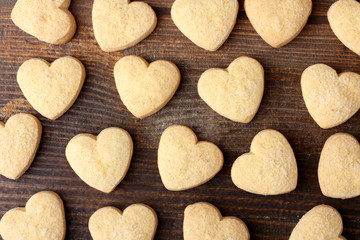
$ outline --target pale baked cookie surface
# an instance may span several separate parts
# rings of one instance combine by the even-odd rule
[[[42,41],[53,44],[64,44],[71,40],[76,30],[76,23],[74,17],[68,10],[71,0],[17,0],[17,1],[12,11],[11,16],[12,21],[21,29],[27,33],[37,38]]]
[[[175,0],[171,9],[171,17],[175,24],[183,34],[198,46],[206,50],[215,51],[224,43],[229,36],[236,22],[239,7],[238,0]]]
[[[152,33],[156,26],[157,22],[157,18],[155,13],[151,7],[146,3],[137,1],[131,2],[128,0],[95,0],[93,6],[92,15],[92,19],[95,37],[101,49],[107,52],[111,52],[125,49],[135,45]]]
[[[0,169],[0,174],[10,179],[16,179],[23,175],[24,173],[30,166],[33,161],[39,145],[42,133],[42,127],[40,121],[35,117],[33,115],[20,113],[9,118],[5,125],[0,121]]]
[[[282,47],[294,39],[299,34],[306,24],[312,10],[312,0],[245,0],[244,6],[248,18],[258,34],[270,45],[275,48]]]
[[[184,217],[183,230],[184,240],[250,240],[250,235],[248,229],[244,222],[238,218],[234,217],[223,217],[218,209],[214,206],[208,203],[204,202],[200,202],[187,206],[184,213]]]
[[[65,213],[63,203],[60,197],[55,192],[43,191],[45,192],[40,192],[32,196],[28,201],[25,208],[15,208],[5,213],[0,222],[0,232],[3,239],[8,240],[64,240],[66,230]]]
[[[89,221],[89,229],[93,240],[141,240],[151,240],[154,238],[158,222],[156,212],[150,207],[143,204],[134,204],[126,208],[123,213],[119,209],[112,207],[105,207],[98,210],[92,215]]]
[[[114,75],[116,84],[121,100],[130,112],[137,118],[144,118],[153,114],[160,110],[168,103],[175,93],[180,83],[181,76],[179,70],[176,65],[168,61],[162,60],[158,60],[149,64],[146,60],[140,57],[131,55],[121,58],[116,64],[114,70]]]
[[[359,17],[360,13],[360,3],[355,0],[339,0],[333,4],[330,8],[328,12],[328,19],[330,26],[334,33],[343,44],[351,50],[360,56],[360,21]]]
[[[234,162],[231,172],[231,177],[234,184],[239,188],[252,193],[264,195],[277,195],[287,193],[292,191],[297,187],[298,172],[296,160],[292,149],[286,138],[279,132],[274,130],[263,130],[255,136],[251,144],[250,152],[242,155]]]
[[[158,166],[162,182],[168,190],[177,191],[185,190],[196,187],[212,179],[221,169],[223,165],[223,155],[220,149],[213,143],[202,141],[199,142],[195,134],[190,128],[179,125],[174,125],[167,128],[163,133],[161,137],[158,152]]]
[[[343,224],[341,216],[337,211],[337,210],[327,205],[320,205],[315,207],[305,214],[301,219],[292,232],[289,240],[322,240],[326,239],[337,240],[346,240],[341,234],[343,230]]]
[[[70,166],[81,179],[90,186],[100,191],[107,193],[112,192],[125,176],[129,167],[133,151],[133,143],[131,137],[128,132],[120,128],[114,127],[113,127],[102,130],[98,136],[96,136],[89,134],[79,134],[72,138],[66,147],[65,154]]]
[[[73,104],[77,98],[80,92],[84,82],[86,73],[83,64],[78,60],[72,57],[68,56],[57,59],[51,64],[44,60],[35,58],[25,61],[20,67],[17,73],[17,81],[25,97],[33,107],[37,111],[42,115],[47,118],[54,120],[63,115]]]
[[[260,63],[254,59],[247,57],[239,57],[232,62],[227,69],[209,69],[202,74],[198,83],[198,92],[200,96],[214,111],[227,118],[237,122],[247,123],[251,121],[255,115],[260,105],[264,90],[264,70]]]
[[[360,146],[358,141],[351,135],[343,133],[337,133],[328,138],[321,153],[318,171],[318,176],[321,190],[324,195],[329,197],[345,199],[352,198],[360,195]]]
[[[336,71],[330,67],[324,64],[316,64],[307,68],[303,73],[301,79],[301,85],[303,97],[307,108],[311,116],[320,127],[325,129],[337,126],[345,122],[353,116],[360,109],[360,75],[352,72],[345,72],[338,75]]]

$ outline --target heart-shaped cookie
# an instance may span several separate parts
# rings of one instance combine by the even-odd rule
[[[183,230],[184,240],[250,240],[250,235],[247,227],[243,221],[235,217],[223,217],[218,209],[214,206],[208,203],[204,202],[200,202],[187,206],[184,213],[184,217]]]
[[[358,17],[360,14],[360,3],[355,0],[339,0],[333,4],[330,8],[328,12],[328,19],[330,26],[334,33],[337,37],[344,45],[357,54],[360,55],[360,20]]]
[[[330,67],[324,64],[316,64],[307,68],[303,73],[301,79],[301,85],[303,97],[307,108],[311,116],[320,127],[325,129],[337,126],[345,122],[353,116],[360,109],[360,75],[352,72],[345,72],[338,75],[336,71]]]
[[[305,240],[303,239],[320,240],[328,239],[335,240],[346,240],[341,234],[343,230],[343,224],[341,216],[337,211],[337,210],[327,205],[320,205],[315,207],[305,214],[301,219],[292,232],[289,240]]]
[[[55,192],[43,191],[32,196],[28,201],[25,208],[15,208],[5,213],[0,222],[0,234],[4,240],[63,240],[65,237],[66,227],[64,206],[60,197]]]
[[[238,0],[175,0],[171,9],[171,16],[173,21],[180,31],[196,45],[206,50],[215,51],[226,41],[235,25],[239,8]]]
[[[118,209],[113,207],[105,207],[98,210],[92,215],[89,221],[89,229],[93,240],[117,240],[121,239],[136,240],[151,240],[154,238],[158,222],[156,212],[150,207],[143,204],[133,204],[125,209],[123,213]]]
[[[223,165],[223,155],[220,149],[213,143],[202,141],[199,142],[194,132],[188,127],[178,125],[174,125],[167,128],[163,133],[161,137],[158,152],[158,166],[162,182],[167,189],[173,191],[181,191],[196,187],[212,179],[221,169]]]
[[[111,52],[125,49],[135,45],[152,33],[156,26],[157,22],[157,18],[155,13],[149,5],[143,2],[134,1],[130,3],[130,0],[95,0],[93,6],[92,15],[92,19],[95,37],[101,49],[107,52]]]
[[[227,69],[209,69],[202,74],[198,83],[198,92],[201,98],[215,111],[221,115],[234,121],[239,122],[247,123],[251,121],[255,115],[260,105],[264,90],[264,70],[260,63],[254,59],[247,57],[239,57],[231,63]]]
[[[136,56],[126,56],[119,60],[116,64],[114,69],[114,73],[116,84],[121,100],[130,112],[137,118],[144,118],[157,112],[167,104],[175,93],[179,85],[181,77],[180,72],[176,65],[168,61],[160,60],[153,62],[149,65],[147,61],[140,57]]]
[[[16,179],[23,175],[24,173],[30,166],[33,161],[39,145],[42,133],[42,127],[40,121],[32,115],[19,113],[10,117],[5,125],[0,121],[0,174],[10,179]]]
[[[318,177],[322,193],[326,196],[336,198],[346,199],[355,197],[360,195],[360,144],[353,136],[343,133],[338,133],[331,136],[326,142],[321,153],[318,171]]]
[[[231,177],[234,184],[239,188],[252,193],[264,195],[277,195],[287,193],[292,191],[296,188],[297,184],[298,173],[296,160],[292,149],[286,138],[279,132],[271,129],[259,132],[254,138],[251,144],[250,152],[242,155],[233,164],[231,172]]]
[[[244,6],[247,15],[252,25],[256,31],[263,39],[266,42],[273,47],[276,48],[282,47],[297,37],[304,27],[312,11],[312,0],[293,0],[289,1],[279,0],[245,0]]]
[[[17,73],[17,81],[23,94],[36,111],[45,117],[54,120],[63,115],[73,104],[78,96],[83,85],[86,73],[83,64],[78,60],[72,57],[67,56],[58,59],[50,64],[46,61],[42,59],[31,59],[24,62],[19,69]]]
[[[12,21],[21,29],[27,33],[37,38],[42,41],[53,44],[64,44],[71,40],[76,30],[76,23],[74,17],[68,10],[71,0],[17,0],[17,1],[12,11],[11,16]]]
[[[90,134],[80,134],[73,137],[67,145],[65,152],[68,162],[77,175],[86,183],[90,186],[105,193],[109,193],[115,189],[125,176],[130,164],[133,151],[133,143],[130,135],[124,130],[120,128],[112,127],[103,130],[97,137]]]

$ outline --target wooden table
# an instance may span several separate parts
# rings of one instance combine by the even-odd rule
[[[244,220],[249,228],[252,239],[286,240],[302,215],[318,204],[329,204],[338,209],[344,220],[344,236],[348,239],[360,239],[360,198],[341,200],[326,198],[321,194],[317,177],[317,169],[320,152],[326,139],[336,132],[347,132],[360,139],[360,114],[356,115],[343,125],[329,130],[321,130],[310,116],[306,108],[301,94],[300,77],[303,70],[311,64],[320,63],[328,64],[340,72],[349,71],[360,72],[360,58],[341,44],[332,32],[327,21],[326,12],[334,0],[314,0],[313,12],[306,27],[296,39],[281,49],[273,49],[256,34],[245,14],[242,0],[236,26],[226,43],[217,52],[208,52],[197,47],[181,34],[172,21],[170,15],[172,0],[144,0],[154,8],[158,18],[158,25],[153,34],[136,46],[120,52],[106,53],[101,51],[94,38],[91,20],[92,1],[73,0],[70,9],[77,21],[77,33],[68,44],[59,46],[44,43],[26,34],[14,25],[9,17],[16,0],[0,0],[0,120],[5,121],[14,113],[25,112],[34,114],[41,120],[44,130],[40,148],[30,169],[18,181],[12,181],[0,176],[0,212],[1,216],[9,209],[24,205],[30,196],[41,190],[53,190],[62,197],[66,209],[67,231],[66,239],[91,239],[87,226],[90,215],[99,208],[110,205],[123,209],[131,204],[139,202],[152,206],[158,214],[159,224],[155,240],[182,239],[183,209],[189,204],[200,201],[207,201],[217,206],[224,216],[236,216]],[[238,156],[249,151],[251,140],[259,131],[267,128],[272,128],[280,131],[287,137],[295,152],[299,169],[299,180],[297,189],[291,193],[279,196],[267,197],[250,194],[236,188],[230,178],[231,165]],[[226,68],[231,61],[242,55],[253,57],[261,62],[265,70],[266,83],[264,97],[260,108],[254,120],[248,124],[235,123],[222,117],[209,108],[197,95],[197,81],[202,72],[211,67]],[[191,127],[201,140],[212,141],[222,149],[225,157],[224,167],[216,177],[202,186],[184,192],[170,192],[163,187],[157,168],[157,150],[160,137],[165,128],[174,124],[182,124]],[[98,134],[101,130],[111,126],[123,127],[132,135],[135,148],[130,168],[125,178],[112,194],[105,194],[89,187],[73,172],[65,158],[64,149],[69,140],[78,133]],[[27,59],[37,57],[50,61],[66,55],[74,56],[84,63],[88,76],[78,99],[70,110],[55,122],[46,119],[33,110],[23,96],[16,81],[17,68]],[[143,120],[137,119],[130,114],[121,102],[115,86],[112,72],[115,62],[122,57],[131,54],[139,55],[151,62],[160,58],[172,61],[181,69],[182,80],[179,88],[172,100],[160,112]]]

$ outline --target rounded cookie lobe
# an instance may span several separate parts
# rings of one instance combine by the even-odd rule
[[[72,138],[66,147],[65,154],[68,161],[71,167],[80,178],[88,185],[100,191],[107,193],[112,192],[125,176],[129,167],[133,152],[133,143],[131,137],[128,132],[120,128],[114,127],[103,129],[97,137],[90,134],[79,134]]]
[[[56,193],[48,191],[43,191],[32,196],[28,201],[25,208],[15,208],[5,213],[0,222],[0,234],[4,240],[63,240],[65,237],[66,228],[65,213],[63,203],[60,197]]]
[[[158,166],[162,182],[167,189],[173,191],[180,191],[193,188],[205,183],[214,177],[221,169],[223,165],[223,155],[220,149],[213,143],[202,141],[198,142],[196,135],[190,128],[179,125],[174,125],[167,128],[163,133],[160,140],[158,152]]]
[[[17,0],[17,1],[11,13],[11,19],[20,29],[42,41],[53,44],[64,44],[71,40],[76,30],[76,23],[74,17],[68,10],[71,0],[58,0],[54,1],[48,0]]]
[[[297,37],[304,27],[312,11],[312,0],[293,0],[289,1],[277,0],[245,0],[244,7],[247,15],[252,25],[260,36],[270,45],[275,48],[279,48],[285,45]]]
[[[318,170],[318,176],[321,190],[324,195],[328,197],[346,199],[356,197],[360,195],[360,146],[358,140],[349,134],[343,133],[337,133],[328,138],[321,153]]]
[[[155,13],[151,7],[146,3],[137,1],[133,2],[129,0],[95,0],[93,5],[92,14],[92,19],[95,37],[101,49],[106,52],[112,52],[126,49],[135,45],[144,39],[154,31],[157,23],[157,18]]]
[[[327,205],[318,205],[305,214],[300,220],[292,232],[289,240],[302,240],[306,239],[319,240],[327,239],[336,240],[346,240],[341,234],[343,230],[343,224],[341,216],[337,211],[337,210]]]
[[[23,175],[25,171],[29,168],[34,159],[40,143],[42,132],[42,126],[39,120],[32,115],[28,114],[20,113],[9,118],[5,125],[0,121],[0,153],[1,159],[0,170],[0,174],[10,179],[16,180]]]
[[[201,240],[205,239],[218,240],[226,240],[230,239],[235,240],[250,240],[250,235],[247,227],[243,221],[235,217],[223,217],[218,209],[214,206],[208,203],[204,202],[199,202],[186,207],[184,214],[183,232],[184,240]]]
[[[89,224],[89,228],[91,235],[94,240],[104,240],[102,239],[111,240],[125,239],[138,240],[152,240],[155,235],[158,222],[156,212],[150,207],[143,204],[133,204],[125,209],[123,213],[118,209],[113,207],[105,207],[98,210],[90,217]]]
[[[209,51],[216,51],[228,38],[235,25],[239,7],[238,0],[175,0],[171,9],[171,16],[174,23],[185,36],[198,46]]]
[[[330,67],[324,64],[315,64],[304,70],[301,79],[301,88],[305,104],[311,116],[320,127],[326,129],[337,126],[345,122],[353,116],[360,109],[360,75],[352,72],[345,72],[338,75],[336,71]]]
[[[234,184],[239,188],[252,193],[264,195],[275,195],[284,194],[292,191],[297,187],[298,171],[295,156],[291,147],[286,138],[279,132],[275,130],[263,130],[255,136],[251,144],[250,152],[242,155],[234,162],[231,171],[231,177]]]
[[[121,58],[116,64],[114,68],[114,75],[116,84],[121,100],[129,111],[137,118],[144,118],[156,113],[164,107],[171,99],[175,93],[180,83],[181,77],[180,72],[176,65],[171,62],[164,60],[158,60],[149,64],[144,58],[132,55]]]
[[[232,62],[227,69],[210,69],[204,72],[201,76],[198,83],[198,92],[201,98],[215,111],[221,115],[233,121],[247,123],[251,121],[255,115],[260,105],[264,90],[264,70],[260,63],[253,58],[245,57],[239,57]]]
[[[330,26],[332,30],[339,40],[348,48],[352,51],[359,55],[360,55],[360,20],[358,17],[360,13],[360,3],[355,0],[339,0],[334,3],[330,8],[327,15]]]

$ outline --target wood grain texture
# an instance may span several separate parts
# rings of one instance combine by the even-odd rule
[[[317,179],[317,168],[321,149],[327,138],[337,132],[348,132],[360,140],[360,113],[356,115],[343,125],[329,130],[321,130],[312,119],[307,111],[301,94],[300,79],[302,71],[311,64],[320,63],[328,64],[339,72],[346,71],[360,72],[360,57],[343,46],[331,31],[325,14],[334,0],[314,0],[313,12],[306,27],[294,41],[279,49],[273,49],[256,34],[245,14],[242,2],[236,25],[230,37],[217,52],[208,52],[197,47],[181,34],[171,20],[170,11],[173,0],[143,0],[153,7],[158,17],[158,25],[153,34],[136,46],[120,52],[106,53],[101,51],[94,38],[91,20],[92,0],[73,0],[70,9],[77,21],[78,26],[76,35],[68,44],[57,46],[41,42],[17,28],[9,17],[16,0],[0,0],[0,120],[4,121],[15,112],[32,113],[42,121],[44,131],[39,150],[31,167],[20,180],[12,181],[0,176],[0,216],[13,207],[23,206],[30,196],[41,190],[53,190],[63,198],[66,210],[67,230],[66,240],[91,239],[87,226],[90,215],[99,208],[110,205],[123,209],[131,204],[139,202],[152,206],[158,214],[159,224],[155,240],[182,239],[183,211],[188,204],[200,201],[207,201],[217,206],[224,216],[239,216],[248,226],[253,240],[286,240],[301,216],[317,204],[329,204],[338,209],[344,220],[344,236],[348,239],[360,239],[360,198],[345,200],[335,200],[322,196]],[[249,150],[251,139],[264,128],[272,128],[280,131],[287,137],[295,152],[299,169],[299,182],[296,191],[285,195],[266,197],[250,194],[236,188],[231,180],[230,170],[235,158]],[[234,59],[245,54],[256,59],[264,65],[266,81],[264,97],[258,113],[250,124],[235,123],[222,117],[209,108],[197,95],[197,82],[202,72],[211,67],[225,68]],[[223,150],[225,158],[225,165],[219,174],[205,185],[183,192],[169,192],[163,187],[157,168],[157,149],[160,137],[164,129],[173,124],[184,124],[193,129],[201,140],[212,141]],[[78,178],[65,159],[64,150],[69,140],[78,133],[98,134],[101,130],[111,126],[123,127],[132,135],[134,142],[134,154],[128,174],[112,194],[105,194],[89,187]],[[78,99],[70,110],[56,121],[47,120],[34,111],[24,99],[16,81],[16,72],[20,65],[29,58],[38,57],[51,61],[66,55],[74,56],[84,63],[87,73],[85,83]],[[113,76],[113,67],[117,60],[129,54],[140,55],[150,62],[160,59],[170,60],[178,66],[182,74],[181,84],[173,99],[159,113],[142,120],[136,119],[126,110],[117,93]]]

